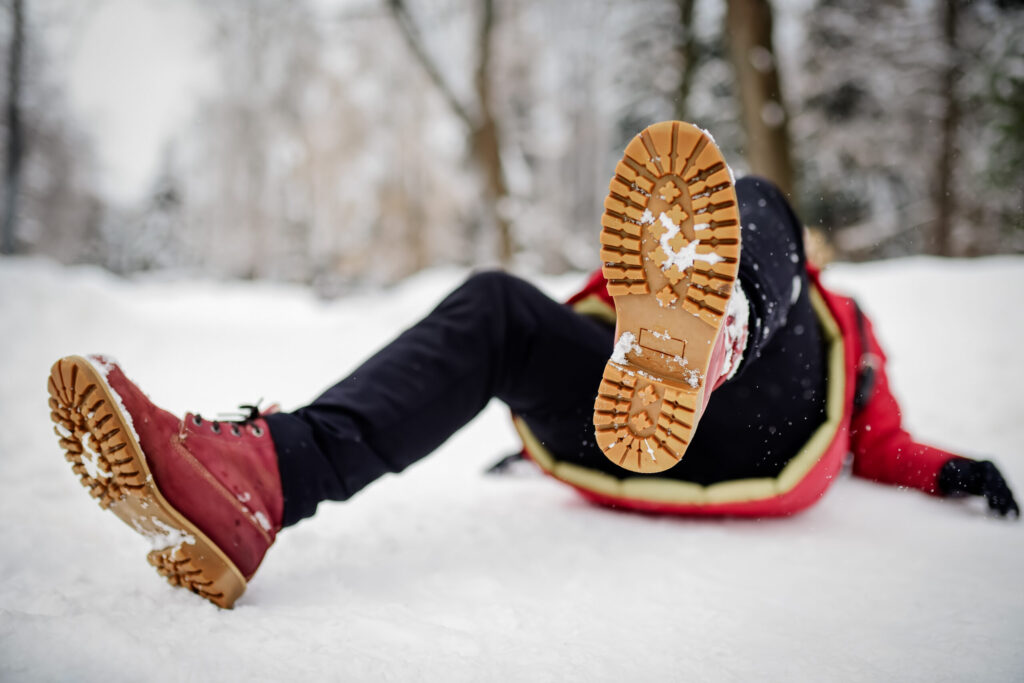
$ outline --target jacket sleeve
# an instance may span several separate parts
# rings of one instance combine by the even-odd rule
[[[591,296],[596,296],[610,306],[614,307],[613,301],[607,290],[607,282],[603,275],[601,268],[598,268],[592,272],[583,288],[572,296],[566,303],[570,304],[574,304]]]
[[[874,383],[867,395],[866,402],[859,409],[855,406],[851,424],[851,448],[853,455],[853,473],[858,476],[885,483],[915,488],[934,495],[942,495],[937,482],[939,472],[944,464],[951,459],[962,457],[941,449],[916,442],[907,431],[902,428],[900,406],[891,392],[886,373],[885,356],[874,334],[870,321],[865,317],[863,321],[868,354],[862,354],[862,368],[865,362],[874,367]]]

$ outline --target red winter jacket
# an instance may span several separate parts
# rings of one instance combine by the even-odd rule
[[[593,502],[655,512],[702,515],[768,516],[793,514],[817,501],[836,477],[848,453],[853,455],[853,474],[881,482],[915,488],[938,495],[937,475],[944,463],[957,455],[916,442],[901,426],[901,411],[889,388],[885,370],[885,356],[867,319],[858,310],[854,301],[823,288],[818,271],[809,268],[812,296],[829,347],[826,355],[829,370],[826,421],[776,478],[724,482],[705,487],[651,475],[618,479],[559,460],[534,438],[523,421],[516,419],[516,426],[524,440],[525,452],[551,475],[571,485]],[[614,303],[607,291],[600,269],[593,274],[584,288],[568,301],[580,311],[614,319]],[[862,399],[856,404],[858,370],[873,367],[875,382],[861,382]]]

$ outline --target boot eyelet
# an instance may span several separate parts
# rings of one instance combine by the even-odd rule
[[[238,426],[238,425],[233,424],[231,427],[231,431],[232,435],[236,436],[240,436],[241,434],[240,430]]]
[[[210,427],[212,432],[216,434],[220,434],[221,432],[220,424],[217,422],[213,422]]]
[[[198,426],[202,424],[202,420],[201,416],[197,415],[193,415],[192,417],[192,421],[194,425]]]
[[[253,425],[251,429],[253,435],[257,437],[261,437],[264,433],[263,428],[257,425]]]

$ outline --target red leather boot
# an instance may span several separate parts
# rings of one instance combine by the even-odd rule
[[[182,420],[151,403],[139,388],[128,380],[115,362],[100,356],[69,356],[54,363],[48,383],[50,413],[67,459],[91,495],[153,544],[147,560],[174,586],[185,588],[224,608],[230,608],[243,592],[281,527],[283,499],[275,449],[264,420],[255,415],[241,422],[208,421],[189,413]]]
[[[648,127],[630,142],[611,182],[602,220],[601,255],[608,291],[614,297],[617,320],[616,347],[605,369],[595,404],[594,420],[596,441],[610,461],[637,473],[657,473],[674,466],[683,456],[714,389],[736,371],[746,343],[747,306],[737,282],[740,252],[740,229],[738,203],[730,170],[709,134],[690,124],[671,120]]]

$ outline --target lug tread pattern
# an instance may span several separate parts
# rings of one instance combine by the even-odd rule
[[[696,395],[667,385],[654,378],[641,376],[610,362],[606,366],[595,404],[595,434],[598,445],[612,461],[628,469],[642,473],[656,473],[672,467],[681,459],[692,435]]]
[[[89,372],[85,372],[80,364],[62,360],[54,366],[48,381],[50,415],[59,444],[65,450],[65,457],[82,484],[104,509],[130,495],[139,495],[145,484],[144,476],[125,450],[128,444],[126,429],[115,416],[113,407],[97,388],[97,379]]]

